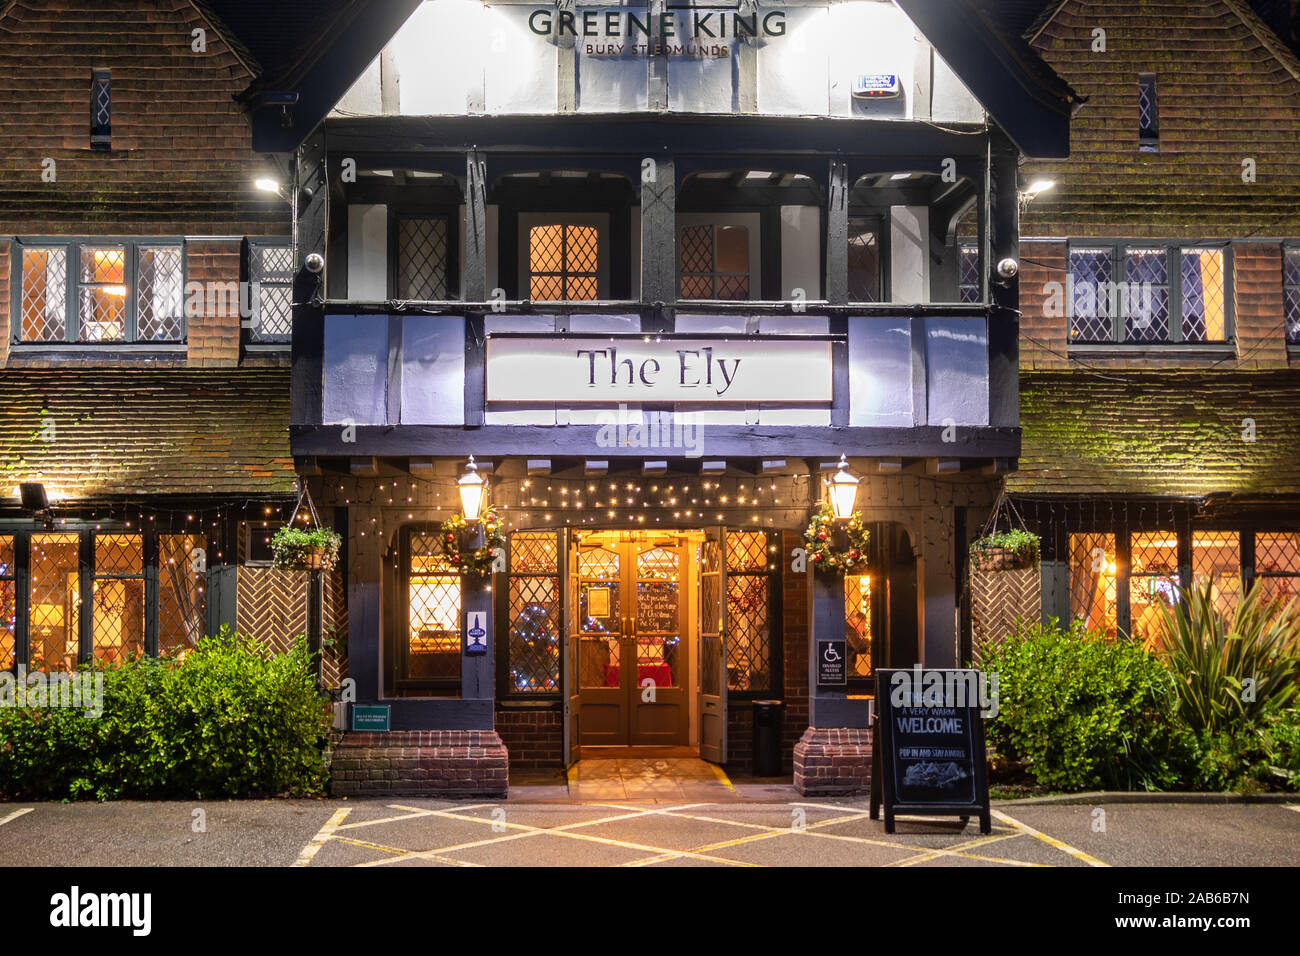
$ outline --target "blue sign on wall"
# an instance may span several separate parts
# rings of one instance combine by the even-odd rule
[[[487,648],[486,611],[472,611],[466,613],[466,638],[465,649],[467,654],[486,654]]]

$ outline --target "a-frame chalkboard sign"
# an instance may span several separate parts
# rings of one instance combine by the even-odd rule
[[[963,823],[978,814],[981,834],[991,833],[985,745],[981,708],[987,701],[980,671],[912,668],[905,670],[878,670],[877,674],[870,815],[877,820],[883,804],[886,833],[895,833],[895,814],[960,816]]]

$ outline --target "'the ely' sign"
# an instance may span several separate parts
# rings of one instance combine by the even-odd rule
[[[532,403],[608,404],[624,402],[829,404],[832,400],[832,344],[829,339],[772,337],[738,339],[625,336],[579,337],[539,336],[489,336],[486,357],[486,400],[491,403]]]

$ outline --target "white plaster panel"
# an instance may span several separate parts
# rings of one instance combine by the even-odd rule
[[[759,332],[765,334],[825,335],[829,333],[829,319],[824,316],[800,315],[788,315],[784,316],[762,316],[759,321]]]
[[[865,317],[851,317],[848,321],[848,338],[850,393],[850,425],[856,427],[911,427],[914,423],[912,392],[911,323],[904,319]]]
[[[380,67],[380,58],[376,57],[340,101],[336,105],[332,115],[341,116],[373,116],[382,114]]]
[[[635,333],[641,331],[640,315],[622,315],[572,314],[569,319],[569,330],[573,332],[580,332],[585,333],[592,332]]]
[[[745,334],[747,327],[747,317],[743,315],[687,315],[677,315],[675,327],[675,331],[679,333],[736,333]]]
[[[386,205],[353,204],[348,207],[348,298],[355,301],[385,301],[388,297],[388,222]]]
[[[464,317],[459,316],[423,316],[409,315],[403,318],[402,346],[401,421],[405,424],[464,425],[465,333]]]
[[[919,46],[929,46],[902,11],[891,3],[863,2],[848,2],[831,5],[828,15],[830,25],[828,34],[830,111],[833,115],[904,119],[916,115],[912,98],[915,62]],[[851,95],[856,76],[872,73],[892,73],[898,76],[903,93],[895,99],[855,100]]]
[[[472,93],[482,96],[484,74],[484,57],[488,43],[487,12],[478,0],[437,0],[419,6],[389,44],[398,72],[400,88],[399,107],[402,115],[465,115]]]
[[[757,54],[759,112],[766,114],[793,115],[827,115],[829,103],[828,80],[828,59],[825,53],[829,15],[826,7],[814,8],[791,8],[787,10],[787,32],[785,36],[769,40],[759,47]]]
[[[733,61],[737,53],[733,43],[731,55],[726,57],[670,57],[668,64],[669,109],[678,112],[731,113],[734,108],[734,82]],[[706,43],[717,43],[706,39]]]
[[[323,421],[328,424],[354,423],[359,425],[386,424],[386,390],[387,386],[388,318],[384,316],[326,315],[324,322],[323,363]]]
[[[603,35],[605,9],[594,8],[598,14],[597,21],[602,31],[602,36],[576,38],[577,107],[580,112],[620,112],[648,109],[648,61],[644,55],[628,53],[622,55],[608,56],[586,53],[586,46],[646,44],[646,37],[636,30],[631,37],[623,35]],[[641,22],[647,21],[648,13],[645,5],[632,5],[616,11],[621,14],[633,15]],[[619,16],[620,30],[625,29],[626,20]],[[576,14],[579,23],[584,9],[579,8]]]
[[[929,212],[926,207],[909,207],[891,206],[891,236],[890,257],[892,277],[892,300],[897,303],[928,303],[930,299]]]
[[[933,63],[932,119],[936,122],[959,122],[980,123],[985,120],[985,111],[978,101],[942,58],[936,52]]]
[[[929,399],[929,424],[942,425],[948,420],[960,425],[987,425],[989,412],[987,322],[981,318],[925,319],[926,333],[927,387]]]
[[[484,7],[486,33],[484,81],[485,109],[488,114],[544,114],[556,112],[558,91],[557,48],[531,32],[526,21],[535,7],[503,6]]]
[[[782,294],[785,299],[795,299],[794,289],[802,289],[806,300],[821,299],[821,212],[818,207],[804,206],[782,206],[780,211],[781,231]]]

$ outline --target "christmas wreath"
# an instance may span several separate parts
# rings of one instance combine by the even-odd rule
[[[463,576],[489,576],[492,572],[496,548],[505,549],[506,539],[502,529],[504,523],[495,509],[490,509],[482,516],[485,544],[467,553],[462,548],[462,540],[471,523],[461,514],[457,514],[440,525],[442,549],[448,560]]]
[[[830,573],[851,574],[866,565],[869,533],[862,520],[860,513],[854,513],[846,523],[848,548],[842,551],[836,550],[832,543],[835,527],[835,517],[829,502],[824,502],[815,513],[804,535],[811,561],[815,569]]]

